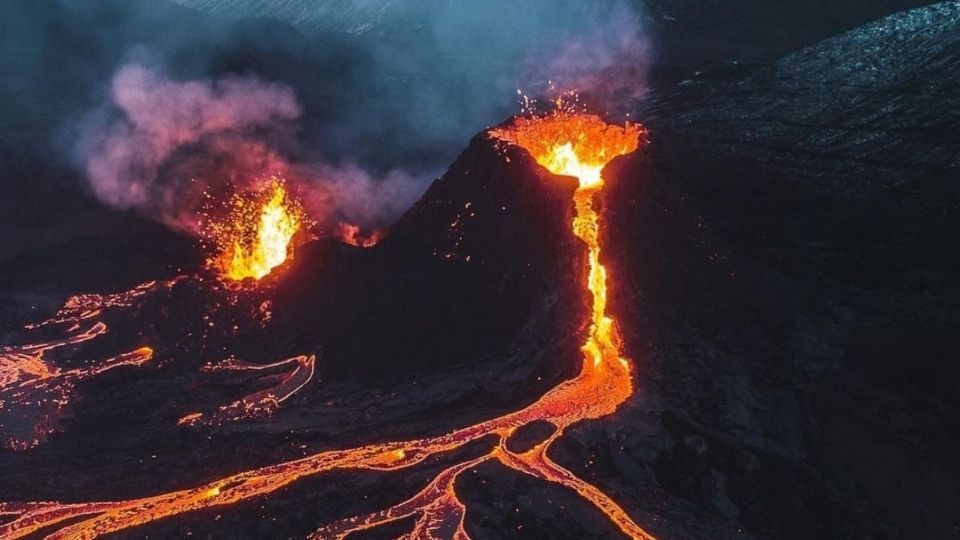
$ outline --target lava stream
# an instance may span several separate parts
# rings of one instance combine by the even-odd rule
[[[108,332],[108,325],[98,319],[105,309],[130,307],[139,298],[151,290],[171,283],[150,281],[128,291],[109,294],[83,294],[70,297],[53,317],[42,322],[25,326],[28,331],[61,327],[59,338],[40,342],[0,348],[0,445],[16,450],[25,450],[43,443],[50,433],[57,430],[59,417],[76,395],[75,388],[77,381],[93,377],[120,366],[139,366],[153,358],[153,349],[145,346],[109,358],[86,361],[82,366],[71,369],[57,366],[46,357],[49,352],[59,349],[71,348],[96,339]]]
[[[17,539],[58,524],[63,526],[46,537],[52,540],[93,538],[187,512],[223,506],[274,492],[301,478],[336,469],[396,470],[419,464],[432,455],[456,449],[485,436],[496,436],[500,441],[489,454],[448,467],[415,496],[388,509],[335,522],[317,530],[311,538],[339,538],[410,516],[416,516],[414,528],[405,538],[468,538],[464,525],[465,507],[454,490],[457,475],[484,461],[494,460],[509,468],[568,488],[602,511],[620,531],[631,538],[652,539],[613,499],[548,458],[549,447],[574,423],[610,415],[633,394],[630,362],[621,356],[615,320],[606,312],[608,278],[600,258],[599,217],[592,201],[603,185],[601,172],[606,162],[637,149],[641,129],[637,125],[613,126],[594,116],[560,110],[548,116],[516,119],[510,127],[490,131],[491,137],[522,147],[552,173],[579,177],[579,186],[574,195],[575,216],[572,231],[589,249],[585,285],[593,300],[581,370],[574,378],[564,381],[523,409],[436,437],[323,452],[304,458],[243,472],[193,488],[124,501],[71,504],[45,503],[0,503],[0,512],[17,516],[0,528],[0,538]],[[555,425],[554,435],[527,452],[517,454],[506,449],[506,441],[517,428],[539,420]]]
[[[285,375],[279,383],[273,387],[250,394],[207,414],[196,412],[185,415],[178,420],[178,425],[219,425],[224,423],[272,416],[280,408],[281,404],[310,382],[315,372],[316,355],[300,355],[268,364],[255,364],[231,358],[204,368],[207,372],[231,371],[236,372],[255,372],[271,370],[282,367],[293,366],[292,370]]]

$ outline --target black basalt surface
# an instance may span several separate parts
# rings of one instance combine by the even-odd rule
[[[336,359],[329,368],[339,375],[367,378],[389,377],[400,373],[452,365],[511,354],[511,344],[525,324],[544,303],[567,305],[584,301],[575,272],[582,255],[566,228],[572,212],[569,202],[576,182],[545,182],[545,173],[525,154],[492,141],[485,133],[478,135],[444,175],[435,182],[414,207],[393,226],[388,238],[370,249],[349,249],[340,257],[329,257],[327,251],[309,246],[291,262],[289,272],[279,280],[275,303],[279,327],[323,344]],[[559,328],[569,328],[570,321],[559,323]]]
[[[960,165],[960,2],[952,1],[896,14],[812,45],[806,40],[866,20],[857,8],[795,39],[806,47],[791,53],[765,45],[743,69],[716,69],[654,86],[638,116],[650,130],[648,145],[609,164],[602,198],[604,262],[610,274],[610,308],[619,321],[625,353],[634,363],[636,394],[614,416],[573,427],[553,448],[550,457],[610,494],[639,524],[661,539],[954,538],[960,535],[960,365],[960,254]],[[443,433],[521,407],[575,371],[583,328],[582,249],[569,232],[571,180],[550,176],[521,151],[496,144],[481,132],[376,248],[359,249],[329,240],[309,243],[248,302],[223,307],[220,294],[201,280],[181,283],[131,315],[111,315],[112,334],[80,351],[93,354],[156,339],[158,363],[78,384],[79,396],[47,442],[28,452],[0,451],[0,500],[84,501],[135,497],[192,486],[232,473],[336,448]],[[269,497],[159,521],[115,537],[302,538],[331,520],[384,508],[417,492],[444,466],[486,451],[492,441],[483,439],[453,455],[437,456],[406,472],[341,471],[303,480]],[[67,291],[197,270],[200,260],[189,240],[141,225],[91,254],[42,251],[2,266],[4,345],[24,339],[18,325],[50,311]],[[476,538],[618,538],[618,532],[600,512],[566,490],[487,463],[462,477],[456,488],[468,507],[466,529]],[[244,394],[250,381],[209,382],[198,368],[229,353],[259,362],[307,352],[322,354],[318,376],[270,418],[197,428],[176,427],[179,416]],[[111,244],[128,254],[148,243],[158,247],[137,260],[163,263],[111,267],[111,279],[80,275],[108,259]],[[273,302],[271,322],[233,334],[226,330],[259,304],[263,294]],[[536,425],[518,432],[511,444],[524,449],[550,434],[550,426]],[[753,11],[737,3],[731,19]],[[897,7],[886,1],[870,8],[886,12]],[[199,335],[212,315],[216,330]],[[55,282],[76,270],[69,287]]]

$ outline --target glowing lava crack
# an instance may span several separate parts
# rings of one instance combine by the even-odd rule
[[[71,504],[61,503],[7,503],[0,505],[0,513],[16,516],[0,529],[0,538],[17,539],[58,524],[63,527],[46,536],[50,539],[80,539],[92,538],[190,511],[223,506],[274,492],[301,478],[336,469],[394,470],[413,466],[438,453],[456,449],[472,441],[492,435],[501,441],[490,453],[445,469],[417,494],[393,507],[331,523],[317,530],[311,538],[343,538],[352,533],[412,517],[416,522],[405,538],[469,538],[464,525],[466,509],[454,490],[458,475],[483,462],[496,461],[509,468],[569,488],[602,511],[626,536],[643,539],[652,538],[610,497],[550,459],[548,449],[574,423],[610,415],[633,394],[630,362],[621,356],[615,321],[606,313],[607,275],[600,261],[599,216],[593,205],[594,196],[604,186],[600,171],[613,158],[636,150],[641,129],[636,125],[615,126],[606,124],[599,117],[560,110],[545,117],[516,119],[510,127],[491,131],[490,136],[526,149],[543,166],[555,174],[578,176],[580,184],[574,195],[576,214],[571,229],[588,247],[587,287],[593,298],[589,331],[582,349],[584,358],[579,374],[548,391],[540,399],[521,410],[433,438],[370,445],[358,448],[330,451],[233,475],[201,486],[133,500]],[[557,428],[550,438],[524,453],[509,451],[505,441],[518,427],[544,420]]]

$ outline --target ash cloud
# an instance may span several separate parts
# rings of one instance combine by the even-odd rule
[[[645,31],[641,14],[625,4],[613,4],[604,18],[585,22],[583,28],[575,34],[552,42],[550,46],[524,61],[529,89],[554,98],[571,91],[578,91],[582,98],[598,112],[615,116],[625,116],[645,97],[647,86],[647,74],[652,54],[652,46]]]
[[[176,199],[196,191],[181,185],[194,178],[171,178],[162,174],[162,169],[170,166],[178,152],[191,146],[202,147],[202,151],[221,155],[232,155],[257,162],[263,169],[278,168],[283,164],[271,150],[247,134],[252,130],[276,127],[296,119],[301,112],[293,91],[286,87],[250,78],[231,77],[210,83],[202,81],[174,82],[157,71],[138,64],[130,64],[122,67],[113,78],[110,90],[110,100],[120,116],[106,126],[97,121],[81,129],[80,151],[91,187],[98,198],[112,206],[159,212],[160,219],[180,228],[190,228],[178,218],[182,203]]]
[[[648,60],[640,8],[630,0],[514,0],[397,2],[378,0],[347,4],[323,0],[176,0],[54,0],[42,3],[14,0],[0,20],[0,51],[6,84],[0,87],[0,150],[75,171],[37,177],[68,199],[85,190],[114,207],[135,209],[182,230],[194,230],[193,214],[203,187],[242,182],[242,176],[278,168],[309,183],[309,200],[327,200],[324,212],[382,226],[401,213],[454,158],[474,134],[518,112],[517,88],[532,96],[550,97],[558,88],[579,87],[596,111],[620,113],[622,96],[639,97]]]
[[[78,152],[94,194],[102,201],[118,208],[135,209],[180,231],[198,234],[205,195],[221,195],[232,190],[257,189],[256,184],[272,176],[282,176],[301,194],[312,219],[325,226],[340,219],[371,227],[382,227],[400,214],[421,193],[419,183],[412,175],[398,169],[377,177],[355,163],[331,164],[320,161],[293,161],[285,157],[284,147],[296,148],[296,124],[303,111],[292,88],[253,77],[229,76],[214,80],[174,81],[156,68],[133,63],[122,66],[112,78],[108,102],[98,109],[81,125]]]

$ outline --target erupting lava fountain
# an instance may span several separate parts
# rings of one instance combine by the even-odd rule
[[[272,177],[264,190],[253,192],[236,193],[231,197],[224,217],[213,220],[204,229],[204,235],[213,245],[213,255],[206,263],[228,279],[239,281],[248,278],[261,279],[273,269],[287,260],[294,236],[307,221],[300,201],[290,195],[283,180]]]
[[[492,437],[495,443],[487,453],[446,467],[416,495],[391,507],[329,523],[310,535],[315,539],[344,538],[353,533],[412,518],[414,527],[404,538],[469,539],[465,524],[466,507],[454,489],[459,474],[485,462],[494,462],[539,479],[565,486],[601,510],[622,533],[634,539],[653,539],[615,500],[549,458],[548,449],[572,424],[613,414],[634,392],[630,361],[622,356],[616,322],[607,311],[608,276],[601,260],[600,214],[593,201],[604,185],[601,169],[614,158],[637,150],[643,129],[631,123],[620,126],[607,124],[599,117],[559,108],[546,116],[516,118],[509,126],[489,131],[491,138],[526,149],[540,165],[555,174],[578,177],[580,183],[573,196],[575,211],[571,232],[585,243],[588,251],[587,267],[583,269],[584,286],[592,298],[588,331],[582,346],[583,360],[579,374],[557,385],[525,408],[435,437],[374,444],[353,449],[334,450],[239,473],[195,487],[130,500],[81,503],[0,503],[0,512],[17,516],[0,528],[0,539],[22,538],[49,527],[61,526],[47,538],[66,539],[94,538],[183,513],[228,505],[273,493],[302,478],[333,470],[362,469],[373,471],[394,471],[415,466],[433,455],[450,452],[478,439]],[[516,453],[506,443],[518,428],[540,421],[550,423],[556,430],[531,449]],[[252,254],[241,240],[223,261],[243,260],[242,268],[259,268],[230,275],[242,277],[268,271],[266,255]],[[279,220],[286,244],[299,222]],[[283,191],[276,187],[269,208],[284,207]],[[260,218],[263,223],[278,223],[265,208]],[[285,252],[271,251],[281,263]]]

